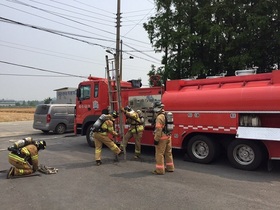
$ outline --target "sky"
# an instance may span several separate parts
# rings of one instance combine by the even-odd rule
[[[1,0],[0,7],[0,100],[43,100],[49,97],[56,98],[56,89],[67,87],[76,88],[80,82],[87,80],[87,76],[105,77],[106,55],[112,60],[113,56],[105,51],[108,50],[115,54],[116,40],[116,24],[117,0],[5,0]],[[151,69],[151,65],[161,66],[161,55],[154,52],[149,40],[147,32],[143,29],[143,23],[148,21],[148,17],[155,15],[154,0],[120,0],[121,20],[120,37],[123,43],[122,47],[123,51],[123,80],[142,79],[143,87],[148,86],[148,73]]]

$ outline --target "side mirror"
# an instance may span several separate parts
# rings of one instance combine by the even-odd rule
[[[81,94],[81,90],[78,88],[76,92],[76,95],[78,99],[80,98]]]

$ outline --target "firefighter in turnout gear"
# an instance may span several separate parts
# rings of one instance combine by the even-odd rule
[[[143,122],[142,123],[139,114],[132,109],[131,107],[127,106],[125,108],[121,108],[121,111],[125,114],[126,118],[126,124],[129,124],[130,128],[129,129],[125,135],[120,147],[121,149],[126,148],[128,141],[133,137],[135,141],[135,146],[134,159],[140,159],[141,151],[141,141],[144,129]]]
[[[22,139],[25,141],[25,145],[22,145],[22,147],[19,147],[19,144],[15,143],[14,142],[14,146],[8,147],[8,150],[11,151],[8,156],[8,160],[11,165],[13,165],[8,172],[7,177],[8,179],[12,177],[13,176],[19,176],[26,175],[34,173],[38,170],[38,154],[39,150],[44,150],[46,147],[46,142],[42,140],[38,141],[33,141],[31,137],[27,137],[29,138]]]
[[[98,166],[102,164],[101,159],[102,147],[104,143],[112,152],[119,156],[123,153],[122,152],[119,148],[108,136],[108,134],[111,134],[113,136],[118,136],[118,133],[114,130],[114,126],[113,124],[115,120],[119,116],[117,112],[115,111],[108,115],[110,115],[109,117],[100,127],[93,135],[95,143],[95,155],[96,165]]]
[[[165,116],[164,105],[160,102],[155,102],[154,105],[154,112],[156,116],[154,135],[155,154],[156,164],[156,168],[153,172],[153,174],[161,175],[165,174],[165,171],[169,172],[173,172],[174,170],[174,165],[173,161],[171,135],[164,130],[166,121]]]

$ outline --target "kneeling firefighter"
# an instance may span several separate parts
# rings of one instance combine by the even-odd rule
[[[28,137],[14,143],[14,145],[10,147],[8,147],[8,150],[11,151],[8,156],[8,160],[11,165],[13,165],[8,172],[7,177],[8,179],[12,177],[13,176],[18,176],[31,174],[37,171],[38,169],[38,154],[39,150],[44,150],[46,147],[46,142],[42,140],[38,141],[33,141],[32,137]]]

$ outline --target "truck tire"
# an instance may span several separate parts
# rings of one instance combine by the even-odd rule
[[[197,135],[195,136],[194,136],[189,140],[187,148],[187,153],[191,160],[194,162],[200,163],[207,164],[213,161],[217,155],[218,151],[218,144],[208,137],[203,135]]]
[[[55,133],[60,134],[61,134],[65,133],[66,129],[66,128],[65,124],[61,123],[57,125],[55,129]]]
[[[255,142],[247,140],[233,140],[229,145],[227,151],[227,155],[229,160],[233,167],[244,170],[249,170],[249,171],[257,169],[260,165],[261,164],[264,157],[262,151],[261,146]]]
[[[91,128],[93,124],[89,125],[91,126],[88,126],[86,133],[86,136],[87,142],[89,146],[94,148],[95,146],[93,135],[93,131],[92,133]]]

